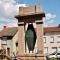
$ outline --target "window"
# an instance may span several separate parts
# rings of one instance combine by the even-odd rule
[[[44,54],[48,53],[48,47],[44,47]]]
[[[8,38],[4,37],[2,39],[2,44],[7,44],[7,39]]]
[[[46,38],[45,36],[43,40],[44,42],[45,44],[46,42]]]
[[[57,47],[52,47],[52,53],[57,51]]]
[[[60,42],[60,36],[57,36],[57,42]]]
[[[58,47],[58,51],[60,51],[60,47]]]
[[[54,43],[54,37],[50,37],[50,43]]]

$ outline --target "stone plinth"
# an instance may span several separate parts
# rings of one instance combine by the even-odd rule
[[[45,55],[41,54],[20,54],[22,55],[18,55],[18,60],[46,60],[46,59]]]

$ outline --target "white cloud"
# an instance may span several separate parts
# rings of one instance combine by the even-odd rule
[[[7,3],[7,2],[10,3],[16,3],[16,1],[14,0],[1,0],[2,2]]]
[[[25,7],[27,5],[23,4],[19,4],[15,1],[17,0],[0,0],[0,27],[2,27],[5,25],[9,27],[16,26],[17,26],[17,20],[13,17],[18,14],[19,6],[24,6]],[[1,24],[1,22],[2,22],[2,23]],[[4,22],[5,22],[5,23],[4,24]],[[6,25],[6,23],[7,23],[7,24]],[[3,28],[1,28],[1,29],[2,29]]]
[[[18,7],[28,7],[24,4],[17,4],[19,5],[15,5]]]
[[[47,22],[49,23],[47,24],[55,22],[54,20],[51,20]]]
[[[48,20],[52,20],[51,19],[56,17],[56,15],[54,14],[48,13],[47,15],[46,13],[46,18],[44,19]]]
[[[11,26],[16,27],[17,27],[17,20],[12,22],[11,21],[8,25],[7,23],[7,27],[13,27]]]
[[[44,23],[44,27],[47,27],[55,22],[54,18],[57,16],[54,14],[48,13],[44,15],[46,15],[45,19],[44,17],[43,19]]]
[[[0,4],[0,12],[1,10],[0,14],[1,12],[0,17],[9,18],[7,19],[12,18],[13,18],[16,13],[17,13],[17,8],[16,10],[17,6],[12,3],[5,2],[7,3],[3,2],[1,3]]]
[[[4,25],[9,26],[7,27],[17,26],[17,20],[13,17],[18,14],[19,10],[18,6],[19,7],[20,6],[24,6],[25,7],[27,5],[23,4],[19,4],[15,1],[17,0],[0,0],[0,31],[2,29]],[[51,24],[56,21],[53,19],[57,16],[54,14],[49,13],[45,15],[47,16],[44,18],[44,26],[49,26],[49,24]]]

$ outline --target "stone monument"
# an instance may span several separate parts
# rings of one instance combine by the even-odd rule
[[[19,11],[18,15],[17,15],[14,17],[18,19],[18,55],[20,59],[21,60],[45,60],[45,58],[43,50],[43,17],[45,17],[45,14],[42,10],[41,5],[37,4],[38,5],[27,7],[19,7]],[[28,23],[28,25],[27,32],[25,29],[26,23]],[[37,47],[36,48],[37,52],[36,53],[34,52],[35,48],[35,44]],[[36,25],[36,28],[34,28],[33,23],[37,24]],[[28,51],[27,49],[28,47]]]

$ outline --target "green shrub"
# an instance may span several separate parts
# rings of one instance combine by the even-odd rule
[[[57,60],[57,58],[50,58],[50,60]]]
[[[60,59],[55,58],[51,58],[48,60],[60,60]]]

